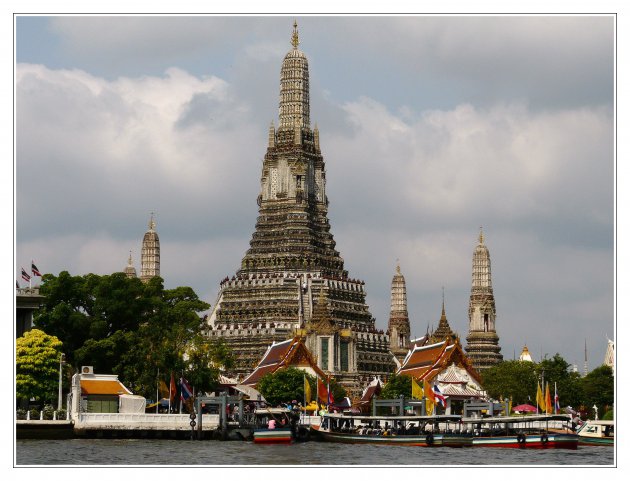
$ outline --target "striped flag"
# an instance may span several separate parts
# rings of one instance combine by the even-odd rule
[[[557,383],[554,383],[554,393],[555,391],[554,398],[554,414],[558,414],[558,413],[560,410],[559,397],[557,391]]]
[[[433,388],[434,395],[435,397],[442,406],[442,407],[446,407],[446,397],[442,395],[442,394],[437,385],[434,385]]]
[[[36,276],[41,277],[41,274],[35,264],[32,261],[32,266],[31,268],[33,276]]]
[[[28,274],[22,266],[21,274],[22,278],[27,282],[29,282],[31,278],[30,274],[29,276]]]

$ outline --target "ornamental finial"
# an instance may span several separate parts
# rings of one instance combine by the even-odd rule
[[[479,243],[482,244],[483,244],[484,238],[482,228],[482,226],[480,226]]]
[[[294,28],[291,40],[291,43],[293,46],[296,50],[299,44],[299,39],[297,27],[297,21],[294,20],[293,28],[294,26]]]
[[[156,224],[154,220],[154,212],[151,212],[151,215],[149,223],[149,228],[152,232],[155,228]]]
[[[397,257],[396,261],[397,265],[396,270],[397,274],[401,274],[399,259]]]
[[[132,257],[132,252],[131,250],[129,251],[128,266],[133,266]]]

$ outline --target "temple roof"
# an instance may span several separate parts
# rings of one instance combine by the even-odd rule
[[[449,364],[454,363],[460,365],[478,382],[480,382],[479,374],[474,370],[471,363],[466,356],[457,340],[453,341],[447,339],[440,342],[423,346],[415,346],[410,350],[397,374],[409,375],[418,380],[425,380],[430,381],[447,368]]]
[[[254,371],[245,378],[241,383],[245,385],[256,385],[262,378],[266,374],[273,373],[282,368],[304,366],[312,368],[320,377],[325,378],[327,377],[323,371],[318,367],[300,337],[295,338],[277,343],[274,342],[267,350],[265,354]]]

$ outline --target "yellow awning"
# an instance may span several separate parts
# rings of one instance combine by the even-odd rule
[[[87,380],[81,379],[81,391],[83,395],[113,395],[132,394],[123,384],[118,381],[110,380]]]

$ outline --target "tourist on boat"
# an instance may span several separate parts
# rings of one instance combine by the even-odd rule
[[[268,429],[273,430],[271,429],[275,429],[276,425],[276,420],[274,419],[270,419],[268,422]]]

